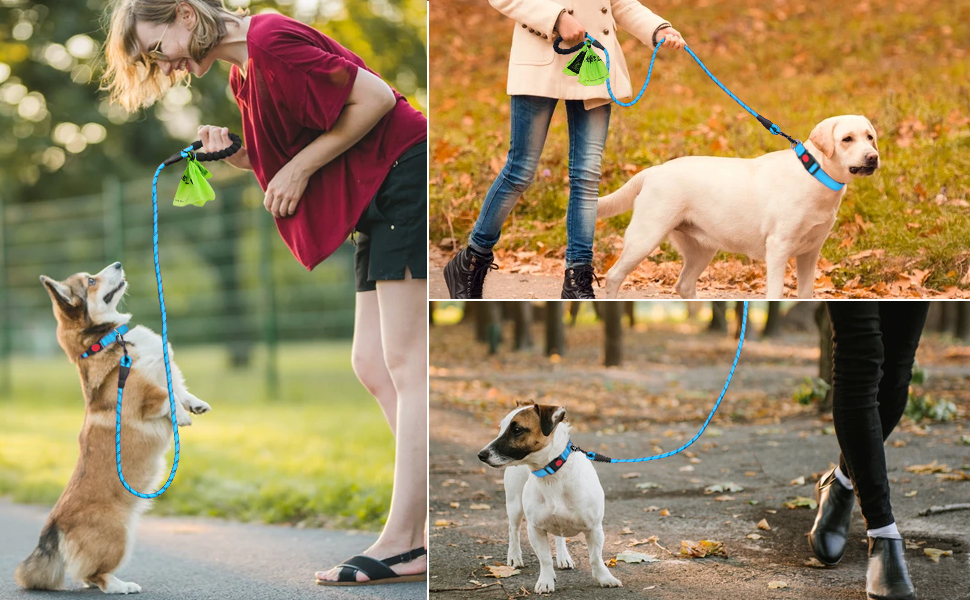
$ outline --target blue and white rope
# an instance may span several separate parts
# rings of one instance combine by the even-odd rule
[[[119,386],[116,416],[116,463],[119,479],[127,491],[138,497],[146,499],[156,498],[165,492],[174,480],[178,468],[180,452],[180,445],[170,362],[168,351],[167,328],[167,317],[164,300],[162,279],[160,269],[158,243],[158,217],[157,184],[160,173],[165,166],[164,162],[158,168],[153,178],[152,191],[153,215],[153,247],[154,263],[159,301],[162,319],[162,346],[169,398],[175,450],[173,464],[168,480],[158,491],[148,494],[136,491],[128,484],[123,475],[121,463],[121,421],[123,388]],[[122,360],[122,367],[131,367],[131,359],[126,353]],[[180,152],[183,157],[187,157],[194,147],[190,146]]]

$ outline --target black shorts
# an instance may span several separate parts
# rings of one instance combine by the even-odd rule
[[[363,292],[376,290],[376,281],[389,280],[404,280],[406,268],[414,279],[427,279],[428,247],[427,243],[428,195],[427,142],[423,141],[404,152],[394,164],[374,198],[355,226],[355,261],[356,291]]]

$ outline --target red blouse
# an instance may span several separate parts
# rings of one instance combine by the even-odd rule
[[[242,114],[244,142],[258,182],[264,191],[277,172],[297,154],[320,135],[331,130],[348,98],[360,68],[368,69],[362,59],[312,27],[283,15],[262,13],[251,18],[247,41],[249,55],[246,78],[233,66],[230,77],[231,88]],[[428,129],[426,117],[395,90],[397,104],[356,144],[311,175],[295,215],[275,219],[280,235],[297,260],[309,270],[329,256],[349,235],[385,179],[394,161],[411,146],[427,139]]]

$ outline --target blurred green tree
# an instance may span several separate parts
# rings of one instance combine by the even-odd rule
[[[101,70],[99,51],[105,37],[100,24],[106,0],[0,0],[0,193],[9,204],[37,199],[101,192],[103,176],[109,172],[121,178],[149,177],[160,161],[193,139],[198,124],[218,124],[240,132],[239,112],[228,88],[228,67],[220,63],[206,77],[192,82],[191,88],[174,88],[152,108],[130,115],[108,104],[105,93],[97,91]],[[427,98],[426,39],[426,0],[282,0],[275,2],[240,0],[227,0],[227,6],[247,8],[254,14],[272,9],[309,23],[354,52],[420,109],[426,111]]]

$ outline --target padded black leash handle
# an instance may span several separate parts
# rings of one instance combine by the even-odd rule
[[[559,44],[563,42],[563,37],[558,36],[553,43],[553,47],[556,52],[563,55],[568,55],[577,52],[587,43],[583,41],[572,47],[565,49],[561,48]],[[590,38],[587,34],[587,39],[591,40],[592,45],[602,50],[605,50],[604,46],[597,40]]]
[[[218,160],[222,160],[236,153],[242,146],[242,139],[237,135],[231,132],[228,134],[232,144],[228,147],[219,151],[207,153],[199,153],[195,154],[196,160],[202,162]],[[174,164],[180,161],[184,158],[181,151],[168,158],[164,163],[166,166]],[[191,149],[196,150],[200,149],[204,145],[200,139],[191,144]]]

